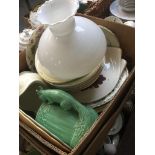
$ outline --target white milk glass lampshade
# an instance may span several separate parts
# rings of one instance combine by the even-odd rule
[[[86,75],[96,68],[102,61],[106,51],[106,45],[107,47],[106,40],[104,34],[97,24],[90,20],[86,18],[78,16],[74,16],[79,6],[78,0],[51,0],[46,2],[37,10],[37,17],[38,21],[47,26],[46,30],[43,33],[40,39],[38,47],[36,54],[37,60],[36,60],[42,68],[42,72],[51,79],[55,79],[59,81],[69,81]]]

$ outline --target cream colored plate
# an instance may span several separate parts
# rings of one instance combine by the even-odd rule
[[[71,85],[70,86],[68,82],[68,86],[66,85],[60,86],[62,85],[52,85],[55,86],[57,88],[69,91],[75,92],[76,90],[76,92],[86,88],[93,84],[98,78],[103,68],[103,66],[100,66],[98,70],[93,74],[95,75],[90,76],[89,79],[88,79],[84,81],[82,81],[82,80],[83,79],[75,80],[74,82],[74,86],[73,84]],[[79,84],[80,81],[81,80],[81,84],[80,82]]]
[[[58,84],[63,84],[67,82],[68,81],[63,81],[57,80],[51,77],[48,73],[48,72],[40,63],[37,56],[37,52],[36,51],[35,60],[35,66],[38,73],[43,79],[49,83],[49,82],[55,84],[53,83]]]
[[[103,32],[104,32],[107,42],[107,46],[110,47],[120,47],[120,44],[118,39],[114,33],[110,30],[107,28],[100,25],[99,25]]]
[[[51,85],[55,87],[64,89],[65,90],[69,90],[74,91],[83,89],[87,87],[93,83],[98,77],[101,72],[103,67],[102,65],[98,65],[92,72],[81,78],[79,78],[75,80],[68,82],[63,82],[57,81],[54,79],[53,79],[47,75],[44,74],[44,69],[40,64],[37,58],[37,54],[36,56],[36,58],[35,62],[37,70],[41,77]]]
[[[90,79],[95,76],[98,71],[100,70],[100,73],[103,67],[104,66],[100,65],[96,67],[92,72],[85,76],[81,78],[79,78],[70,82],[67,82],[63,84],[55,84],[50,82],[48,83],[52,83],[50,84],[58,87],[63,87],[61,88],[66,87],[72,87],[76,85],[79,86],[77,85],[82,84],[86,82]]]
[[[121,62],[122,50],[119,48],[109,47],[107,50],[106,56],[106,60],[103,67],[104,67],[98,79],[93,85],[86,89],[75,93],[72,93],[73,96],[82,103],[88,104],[101,99],[108,95],[115,87],[118,82],[119,79],[121,75]]]

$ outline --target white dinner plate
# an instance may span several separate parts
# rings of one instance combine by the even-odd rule
[[[119,90],[127,78],[129,74],[127,69],[126,67],[123,71],[121,76],[116,86],[112,92],[102,99],[98,100],[100,101],[96,101],[94,102],[89,104],[92,108],[96,108],[101,106],[111,101]]]

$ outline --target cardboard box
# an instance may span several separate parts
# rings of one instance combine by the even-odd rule
[[[134,78],[135,71],[134,67],[135,63],[135,29],[125,25],[111,22],[101,19],[89,16],[82,15],[92,20],[98,24],[106,27],[113,31],[119,39],[120,43],[120,47],[122,48],[123,54],[123,58],[127,60],[128,63],[127,66],[129,70],[129,76],[122,86],[118,93],[117,93],[112,101],[108,104],[106,106],[103,112],[101,112],[98,119],[97,120],[89,130],[83,137],[80,142],[76,147],[71,150],[60,143],[52,137],[43,131],[28,117],[21,111],[19,112],[20,126],[20,134],[24,136],[28,141],[32,142],[32,143],[36,148],[37,149],[43,153],[48,154],[59,154],[63,155],[67,154],[72,155],[79,155],[83,154],[88,155],[94,155],[101,145],[110,128],[111,128],[117,116],[121,110],[125,102],[122,102],[129,91],[132,83],[133,83],[135,76]]]
[[[106,137],[107,133],[112,126],[116,118],[120,112],[124,104],[128,99],[130,95],[132,90],[133,90],[133,87],[131,87],[129,91],[123,100],[119,108],[113,114],[110,118],[100,130],[98,133],[89,144],[80,154],[77,149],[77,155],[79,154],[88,155],[96,155],[96,153],[103,145],[103,143]],[[39,141],[34,138],[34,137],[21,127],[20,128],[20,134],[35,148],[41,153],[44,154],[54,155],[58,153],[55,153],[55,152],[44,145]],[[73,152],[74,155],[76,152]]]

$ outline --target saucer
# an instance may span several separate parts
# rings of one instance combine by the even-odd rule
[[[82,103],[87,104],[93,103],[93,102],[101,99],[108,95],[115,87],[118,82],[121,75],[121,61],[122,51],[120,48],[108,47],[107,50],[105,58],[105,62],[103,65],[103,69],[99,77],[95,83],[89,87],[83,90],[73,93],[72,94],[76,99]]]
[[[115,0],[110,6],[110,11],[113,15],[118,17],[119,18],[126,20],[135,20],[135,12],[127,12],[123,11],[119,4],[117,0]]]
[[[110,47],[120,47],[120,44],[118,39],[114,33],[110,30],[107,28],[103,26],[99,25],[101,29],[104,33],[107,41],[107,46]]]

